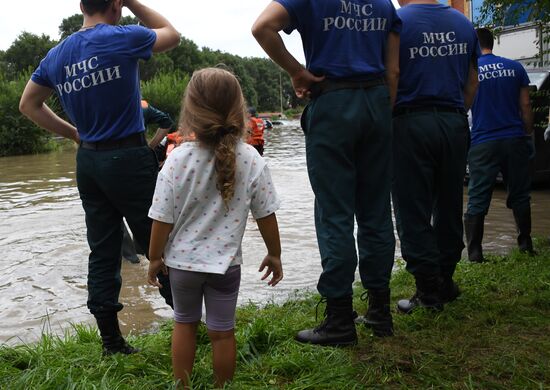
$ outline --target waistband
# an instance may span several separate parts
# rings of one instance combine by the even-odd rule
[[[314,98],[321,96],[322,94],[336,90],[345,89],[368,89],[377,86],[385,85],[385,78],[374,78],[376,79],[362,81],[342,80],[326,79],[318,83],[313,84],[310,90],[311,92],[311,97]]]
[[[81,141],[80,146],[81,148],[89,150],[104,151],[130,148],[143,146],[147,145],[147,143],[144,132],[139,132],[120,139],[112,140],[104,140],[100,141],[92,142]]]
[[[466,111],[462,108],[443,106],[429,105],[431,106],[421,106],[413,107],[415,106],[405,107],[395,107],[393,111],[393,115],[394,117],[408,114],[413,113],[423,112],[442,113],[442,112],[449,113],[455,113],[463,115],[467,115]]]

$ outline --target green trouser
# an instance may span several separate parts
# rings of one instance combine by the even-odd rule
[[[359,254],[359,271],[363,286],[368,289],[388,288],[394,259],[395,241],[391,216],[390,192],[391,188],[391,115],[388,90],[386,86],[379,86],[368,89],[344,89],[328,92],[310,102],[302,117],[302,124],[306,137],[306,152],[308,172],[315,199],[315,225],[323,270],[317,286],[321,295],[330,298],[338,298],[352,295],[352,286],[358,261],[354,233],[354,218],[357,222],[357,247]]]
[[[398,233],[400,238],[402,255],[407,264],[407,270],[417,278],[429,279],[441,276],[452,276],[464,246],[462,238],[463,234],[462,216],[463,204],[463,184],[469,135],[467,116],[458,113],[434,112],[414,112],[394,117],[393,123],[394,129],[394,180],[392,192]]]
[[[147,146],[105,151],[98,151],[79,148],[77,155],[77,184],[86,217],[87,237],[90,250],[88,272],[88,307],[91,313],[98,318],[107,317],[121,310],[123,306],[118,300],[121,286],[121,248],[123,231],[121,227],[122,217],[125,217],[138,244],[148,253],[152,221],[147,216],[155,188],[158,166],[154,152]],[[168,304],[172,303],[168,277],[159,274],[162,286],[161,293]]]
[[[502,173],[508,194],[506,204],[509,209],[522,210],[530,207],[530,191],[529,148],[525,137],[514,138],[502,139],[477,144],[471,148],[468,155],[469,173],[468,201],[467,214],[472,215],[486,215],[489,208],[493,189],[498,173]]]

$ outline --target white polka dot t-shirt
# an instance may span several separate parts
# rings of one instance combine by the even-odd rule
[[[165,263],[168,267],[191,271],[222,274],[232,265],[242,264],[241,243],[250,210],[255,219],[263,218],[275,212],[281,204],[274,187],[269,170],[264,160],[252,146],[240,142],[236,148],[236,174],[235,193],[227,208],[224,204],[220,193],[216,187],[216,175],[214,167],[214,153],[197,142],[187,142],[174,149],[167,159],[158,177],[149,218],[174,225],[164,252]]]

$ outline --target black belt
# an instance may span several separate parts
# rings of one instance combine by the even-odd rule
[[[408,114],[412,113],[425,112],[439,113],[443,112],[450,113],[455,113],[463,115],[467,115],[465,110],[462,108],[451,107],[445,106],[441,106],[431,105],[431,106],[403,107],[395,107],[393,111],[393,116],[399,116]]]
[[[313,84],[310,89],[312,98],[318,97],[325,93],[336,90],[345,89],[368,89],[377,86],[385,85],[385,78],[377,78],[375,79],[367,80],[363,81],[343,80],[326,79],[318,83]]]
[[[84,149],[100,151],[112,150],[121,149],[144,146],[147,145],[144,132],[138,132],[124,138],[113,140],[113,139],[91,142],[81,141],[80,147]]]

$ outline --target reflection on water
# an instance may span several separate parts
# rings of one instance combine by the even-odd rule
[[[14,343],[34,341],[44,329],[58,333],[69,327],[69,323],[92,322],[92,318],[86,307],[86,282],[88,249],[85,233],[84,217],[75,183],[75,150],[44,155],[0,158],[0,246],[2,253],[0,265],[0,342]],[[298,289],[314,289],[321,269],[313,224],[313,198],[305,167],[305,152],[303,136],[296,121],[286,126],[278,126],[267,133],[265,154],[283,204],[278,214],[283,250],[284,280],[275,288],[270,288],[260,281],[257,269],[266,250],[254,220],[249,220],[243,244],[244,267],[241,286],[240,303],[251,301],[262,302],[282,300]],[[120,297],[126,308],[119,314],[125,332],[150,330],[155,323],[170,317],[171,313],[155,290],[145,283],[146,260],[138,265],[123,262],[123,287]],[[496,188],[490,212],[486,220],[484,247],[489,251],[504,253],[516,243],[512,213],[505,208],[505,192],[500,188]],[[550,230],[550,190],[541,190],[533,192],[533,234],[547,234]]]

